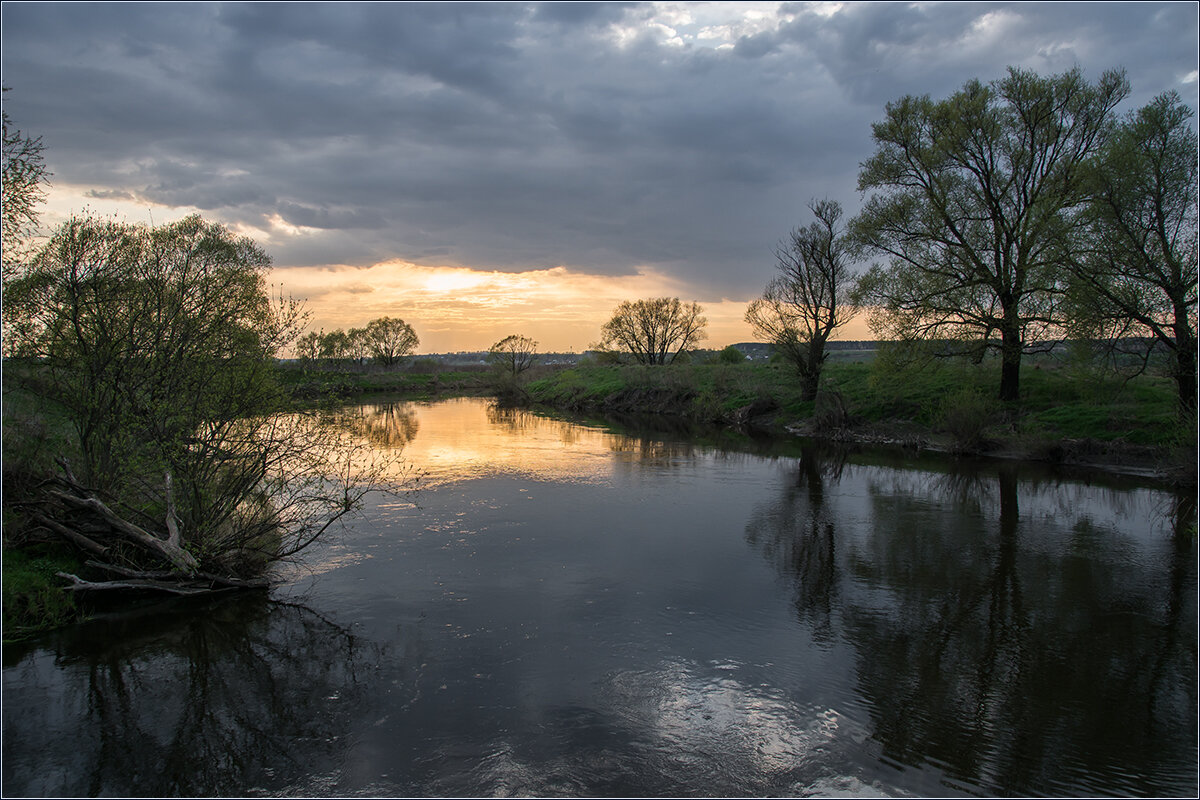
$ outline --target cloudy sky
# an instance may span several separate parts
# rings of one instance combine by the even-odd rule
[[[702,303],[710,320],[710,347],[751,338],[740,316],[773,273],[773,245],[793,227],[809,223],[806,206],[812,198],[836,198],[852,215],[862,203],[856,187],[857,166],[871,154],[871,123],[882,118],[885,104],[908,94],[949,95],[969,79],[994,80],[1011,64],[1050,75],[1078,66],[1093,81],[1107,68],[1125,68],[1133,90],[1119,110],[1130,111],[1169,89],[1197,107],[1197,3],[336,3],[123,4],[3,2],[2,21],[5,108],[22,131],[42,136],[53,183],[44,223],[84,209],[157,224],[196,211],[255,238],[274,257],[276,281],[307,302],[314,328],[349,327],[382,315],[401,316],[418,329],[422,353],[484,348],[513,331],[539,339],[543,350],[586,349],[617,301],[666,294]]]

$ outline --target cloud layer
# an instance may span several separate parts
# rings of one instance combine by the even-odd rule
[[[505,272],[564,268],[577,273],[619,276],[649,271],[670,277],[701,300],[747,299],[759,292],[772,271],[772,245],[804,218],[808,200],[829,195],[855,211],[857,165],[870,154],[870,126],[888,102],[908,93],[945,96],[970,78],[994,79],[1012,64],[1050,73],[1080,66],[1091,80],[1110,67],[1125,67],[1134,89],[1126,111],[1171,88],[1197,105],[1197,5],[1188,3],[509,4],[70,4],[17,2],[3,6],[3,64],[9,112],[22,129],[43,136],[56,190],[139,208],[189,207],[260,236],[280,267],[368,266],[392,259]]]

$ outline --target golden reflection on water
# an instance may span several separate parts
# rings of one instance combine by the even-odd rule
[[[422,486],[435,486],[494,475],[512,475],[534,480],[596,483],[608,481],[613,471],[613,436],[605,431],[536,415],[519,409],[503,409],[479,398],[463,398],[433,403],[364,404],[360,418],[370,427],[383,428],[391,433],[377,432],[367,438],[376,446],[403,442],[403,461],[420,473]]]

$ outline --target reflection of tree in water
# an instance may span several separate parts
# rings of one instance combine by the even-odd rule
[[[823,642],[842,634],[857,653],[857,682],[885,756],[901,764],[937,763],[955,780],[990,791],[1045,792],[1055,788],[1136,794],[1194,792],[1197,707],[1196,585],[1195,498],[1180,498],[1169,515],[1173,529],[1148,542],[1126,533],[1125,523],[1145,527],[1145,509],[1127,492],[1024,478],[1014,463],[983,470],[956,467],[942,474],[890,469],[867,470],[870,523],[858,531],[838,519],[847,509],[830,497],[829,487],[841,480],[843,461],[806,448],[777,501],[757,509],[746,526],[746,540],[794,582],[797,617]]]
[[[672,441],[637,435],[613,434],[608,441],[610,452],[637,455],[636,461],[639,466],[669,467],[694,461],[698,454],[697,446],[685,441]]]
[[[346,421],[351,430],[359,434],[377,448],[397,450],[403,448],[414,439],[419,429],[419,424],[415,413],[407,403],[399,402],[390,402],[378,404],[357,406],[346,409],[347,414]]]
[[[489,423],[502,427],[513,432],[518,432],[538,427],[544,422],[552,422],[547,418],[539,417],[517,406],[496,402],[486,405],[486,417]]]
[[[852,573],[882,601],[847,604],[847,635],[858,651],[858,679],[886,755],[902,763],[941,762],[953,776],[990,790],[1046,791],[1055,786],[1090,787],[1095,791],[1133,793],[1179,791],[1171,766],[1195,761],[1195,639],[1184,647],[1182,633],[1195,630],[1195,543],[1177,544],[1167,566],[1175,586],[1166,586],[1157,573],[1139,574],[1136,561],[1111,557],[1103,548],[1122,550],[1115,530],[1094,531],[1091,552],[1057,552],[1021,514],[1016,466],[1002,464],[990,478],[954,473],[941,480],[934,493],[957,498],[956,508],[930,503],[926,492],[906,494],[873,486],[874,519],[867,541],[850,556]],[[1074,509],[1075,529],[1090,524],[1084,507]],[[1169,611],[1187,606],[1190,614]]]
[[[74,734],[41,723],[40,709],[5,715],[5,792],[80,795],[195,795],[236,794],[282,787],[304,775],[335,770],[352,718],[363,713],[364,677],[380,662],[380,651],[303,606],[268,601],[262,596],[236,598],[185,614],[94,622],[61,639],[57,658],[66,680],[79,680],[79,718],[62,720]],[[39,780],[67,782],[43,785]],[[69,717],[72,709],[57,709]]]
[[[832,613],[836,605],[840,581],[834,520],[824,501],[826,479],[835,483],[840,480],[846,457],[844,451],[822,450],[814,443],[802,449],[794,479],[785,483],[780,497],[773,505],[757,508],[745,527],[747,543],[762,551],[765,557],[784,575],[795,580],[794,602],[800,618],[811,625],[814,635],[819,641],[831,641],[833,637]]]

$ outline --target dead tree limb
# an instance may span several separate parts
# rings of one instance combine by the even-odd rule
[[[163,571],[149,571],[137,570],[92,560],[88,560],[84,565],[103,570],[129,579],[158,581],[178,579],[178,573]],[[271,585],[267,578],[241,579],[218,575],[211,573],[198,571],[193,575],[198,580],[225,587],[234,588],[267,588]]]
[[[50,494],[74,507],[88,510],[105,520],[112,528],[143,548],[160,556],[176,567],[190,574],[195,572],[199,565],[192,555],[178,545],[159,538],[115,514],[101,501],[93,497],[78,497],[72,494],[52,489]]]
[[[167,507],[165,521],[168,532],[168,543],[178,548],[182,548],[182,540],[179,525],[179,519],[175,509],[172,488],[172,476],[168,470],[164,473],[165,481],[165,496]]]
[[[179,595],[193,595],[211,592],[210,588],[185,585],[181,583],[141,579],[130,579],[123,581],[103,581],[99,582],[87,581],[73,574],[64,572],[57,572],[56,576],[72,580],[72,585],[63,588],[68,591],[81,592],[81,591],[146,590],[159,591]]]
[[[103,557],[108,555],[108,549],[91,539],[61,524],[39,512],[34,512],[31,518],[39,525],[65,538],[79,547],[92,553]]]

